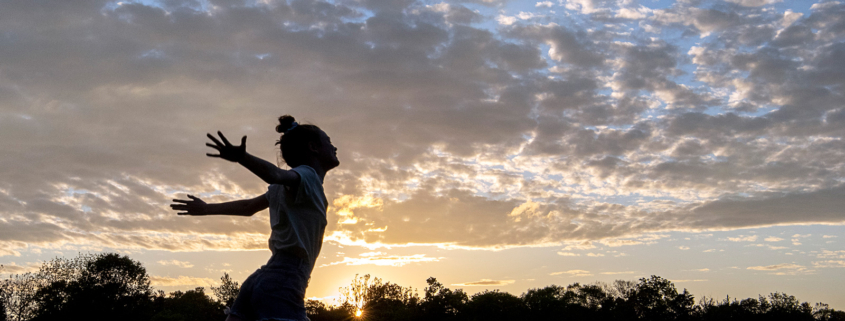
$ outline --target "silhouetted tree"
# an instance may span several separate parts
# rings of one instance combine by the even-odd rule
[[[525,304],[529,317],[534,320],[556,320],[562,315],[566,315],[567,320],[587,320],[594,319],[600,315],[604,317],[607,313],[603,310],[614,307],[614,298],[605,291],[605,286],[597,284],[591,285],[583,285],[577,283],[564,287],[554,285],[539,289],[531,289],[524,293],[521,297]]]
[[[460,289],[454,291],[445,287],[433,277],[429,277],[426,281],[428,285],[424,290],[425,296],[422,307],[424,318],[431,320],[450,320],[457,319],[468,302],[468,296]]]
[[[767,321],[790,320],[845,321],[845,312],[832,309],[822,302],[813,306],[785,293],[776,292],[769,295],[740,300],[727,297],[721,302],[704,296],[696,306],[693,296],[685,290],[679,293],[672,282],[657,276],[641,279],[637,282],[619,281],[609,284],[572,284],[565,287],[555,285],[529,290],[518,297],[506,292],[485,290],[470,297],[461,289],[451,290],[432,277],[428,279],[422,300],[413,288],[400,286],[369,275],[355,275],[349,287],[341,288],[342,302],[336,306],[313,300],[306,300],[306,311],[311,321],[338,321],[359,320],[378,321],[407,320],[413,321],[442,320],[603,320],[622,321],[633,320]],[[205,294],[203,287],[187,291],[176,291],[167,295],[162,291],[153,292],[146,271],[140,263],[116,254],[89,254],[70,259],[58,258],[43,264],[37,273],[14,275],[0,282],[0,321],[61,320],[71,319],[132,321],[137,320],[171,321],[194,320],[224,320],[224,304],[231,304],[240,288],[226,272],[221,278],[221,286],[211,288],[216,300]]]
[[[729,295],[723,302],[716,302],[713,298],[703,297],[698,304],[700,311],[700,318],[703,320],[727,320],[753,320],[757,314],[763,313],[756,310],[759,304],[757,300],[749,298],[740,302],[735,299],[731,301]]]
[[[6,315],[6,310],[3,301],[0,301],[0,321],[5,321],[7,320]],[[2,293],[0,293],[0,296],[2,296]],[[1,289],[0,292],[2,291]]]
[[[357,275],[353,278],[351,285],[340,289],[343,305],[355,308],[350,312],[354,315],[360,310],[367,320],[408,320],[417,312],[419,304],[419,295],[410,287],[406,288],[394,283],[384,282],[378,277],[373,278],[368,274],[361,277]],[[316,311],[320,311],[319,306],[315,306]]]
[[[232,280],[228,273],[224,272],[224,274],[221,278],[221,286],[217,287],[211,287],[211,289],[218,301],[222,304],[230,308],[239,293],[240,288],[238,282]]]
[[[226,319],[223,303],[214,300],[206,294],[203,287],[198,287],[193,290],[172,292],[168,297],[163,297],[157,305],[158,312],[152,317],[151,321],[221,321]]]
[[[39,278],[33,273],[25,273],[12,275],[7,279],[0,281],[0,301],[5,308],[6,315],[6,319],[10,321],[23,321],[30,320],[35,314],[37,307],[37,303],[35,296],[40,284]]]
[[[338,306],[329,306],[322,302],[315,300],[307,300],[305,306],[307,315],[311,321],[346,321],[354,318],[354,313],[357,308],[347,303],[343,303]]]
[[[776,292],[769,295],[769,300],[770,307],[766,314],[766,320],[793,320],[797,321],[806,320],[814,320],[812,313],[812,308],[809,303],[805,302],[801,303],[798,299],[793,296],[782,293]]]
[[[74,259],[57,258],[43,265],[37,276],[44,282],[35,295],[37,306],[33,320],[74,320],[78,319],[95,320],[120,320],[124,321],[147,320],[151,317],[151,294],[150,281],[145,269],[141,264],[125,256],[111,254],[82,255]]]
[[[682,293],[679,293],[672,282],[658,276],[652,276],[649,278],[642,278],[633,291],[629,293],[628,300],[637,316],[642,319],[658,321],[661,320],[686,320],[690,318],[694,311],[694,297],[684,289]]]
[[[305,301],[306,313],[312,320],[313,316],[317,316],[322,315],[328,312],[328,306],[324,303],[318,300],[313,300],[309,299]]]
[[[353,278],[353,279],[349,287],[344,287],[339,289],[341,297],[341,302],[351,306],[358,310],[362,309],[366,302],[369,288],[370,275],[369,274],[359,277],[357,273]]]
[[[565,288],[556,285],[552,285],[538,289],[530,289],[521,296],[526,308],[526,312],[531,319],[536,320],[550,320],[562,314],[565,307],[565,303],[563,299],[566,292]]]
[[[728,298],[718,303],[711,298],[703,298],[698,305],[700,312],[700,320],[773,320],[827,320],[845,316],[827,308],[824,304],[817,304],[817,309],[813,309],[807,302],[802,303],[793,296],[775,292],[766,297],[759,296],[757,300],[751,298],[740,300]]]
[[[813,316],[815,320],[822,321],[845,321],[845,312],[829,308],[828,304],[821,303],[817,303],[813,310]]]
[[[465,319],[470,320],[518,320],[526,317],[526,306],[523,300],[507,292],[491,291],[486,290],[473,295],[467,305],[466,311],[468,315]]]

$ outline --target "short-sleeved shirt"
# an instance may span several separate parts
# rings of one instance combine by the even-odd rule
[[[276,184],[270,185],[266,194],[270,207],[271,234],[268,245],[275,256],[279,252],[285,252],[308,260],[312,270],[320,252],[325,229],[327,223],[326,212],[328,203],[323,189],[322,182],[314,169],[309,166],[302,165],[291,169],[300,175],[300,183],[296,189],[290,188],[284,185]]]

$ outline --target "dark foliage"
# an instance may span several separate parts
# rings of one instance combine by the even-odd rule
[[[306,300],[306,311],[308,316],[311,321],[349,320],[352,319],[356,312],[357,308],[347,303],[340,306],[329,306],[320,301],[314,300]]]
[[[526,306],[523,300],[509,293],[496,291],[486,291],[475,294],[467,304],[465,311],[465,319],[472,320],[488,320],[492,321],[501,320],[516,320],[526,317]]]
[[[414,316],[419,314],[420,304],[420,297],[413,289],[400,286],[394,283],[384,282],[379,278],[372,278],[368,275],[360,276],[356,275],[349,287],[340,289],[344,303],[332,313],[340,313],[348,310],[354,317],[358,311],[367,314],[363,318],[382,320],[411,320]]]
[[[231,307],[233,303],[239,292],[240,288],[238,282],[233,281],[228,274],[224,272],[224,274],[221,278],[221,287],[211,287],[212,291],[219,302],[228,307]]]
[[[209,296],[205,294],[203,287],[198,288],[184,292],[178,291],[172,292],[167,298],[162,291],[154,299],[157,313],[153,316],[152,321],[201,321],[224,320],[226,317],[223,304],[221,302],[212,300]]]
[[[427,320],[429,318],[440,320],[460,320],[468,301],[468,296],[460,289],[454,291],[445,287],[432,276],[426,280],[428,286],[424,289],[425,297],[421,305],[423,314]]]
[[[845,312],[833,309],[822,303],[811,305],[792,296],[778,292],[756,298],[717,300],[705,297],[696,304],[693,296],[686,289],[679,291],[672,282],[658,276],[632,281],[617,281],[611,284],[574,284],[564,287],[555,285],[529,290],[519,296],[505,292],[488,290],[469,296],[460,289],[449,289],[432,277],[427,279],[422,298],[415,290],[365,275],[360,277],[356,275],[349,287],[341,288],[342,303],[332,307],[320,301],[308,300],[305,308],[311,321],[360,320],[380,321],[397,320],[423,321],[432,320],[524,320],[697,321],[736,320],[845,321]],[[0,321],[61,320],[90,320],[221,321],[225,319],[224,307],[230,305],[239,292],[239,286],[225,273],[221,279],[221,286],[211,288],[216,300],[208,296],[203,288],[166,294],[162,291],[153,292],[145,269],[140,263],[116,254],[90,254],[71,259],[58,258],[44,264],[38,272],[14,275],[0,282]]]
[[[795,297],[780,293],[773,293],[766,297],[739,301],[727,299],[719,302],[706,297],[696,304],[693,295],[686,290],[678,291],[672,282],[657,276],[641,279],[637,282],[617,281],[611,284],[599,284],[583,285],[577,283],[564,287],[555,285],[529,290],[518,297],[506,292],[494,291],[484,291],[469,297],[461,290],[449,290],[434,278],[428,278],[423,299],[387,299],[383,296],[375,295],[385,285],[377,277],[375,282],[368,282],[370,276],[353,278],[352,287],[342,289],[344,302],[339,306],[328,306],[316,301],[308,301],[308,316],[315,321],[342,320],[366,320],[375,321],[398,320],[464,320],[468,321],[483,320],[608,320],[619,321],[636,320],[699,321],[722,320],[794,320],[845,321],[845,312],[831,309],[825,304],[812,305],[799,302]],[[359,306],[363,306],[361,316],[356,318],[355,313]],[[408,293],[412,290],[392,284]]]
[[[208,297],[201,288],[184,292],[178,291],[166,295],[161,291],[154,294],[146,271],[142,264],[125,256],[110,253],[106,254],[84,254],[72,259],[58,258],[43,264],[37,273],[14,275],[0,283],[0,304],[4,318],[0,320],[30,321],[63,320],[118,320],[122,321],[149,320],[225,320],[223,304]],[[236,283],[227,284],[224,280],[223,288],[237,287]]]
[[[58,258],[43,265],[38,274],[42,283],[34,297],[36,307],[33,320],[124,320],[128,321],[139,320],[148,320],[151,316],[150,281],[143,266],[127,257],[114,254],[99,254],[97,255],[84,255],[71,260]]]
[[[6,312],[5,306],[2,300],[0,300],[0,321],[7,321]],[[0,293],[0,297],[2,297],[2,293]]]

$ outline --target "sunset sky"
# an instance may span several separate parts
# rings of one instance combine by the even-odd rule
[[[214,286],[225,271],[241,282],[270,257],[268,211],[249,217],[179,217],[167,205],[190,192],[212,203],[265,194],[267,185],[237,164],[206,157],[206,133],[219,130],[235,140],[246,134],[248,152],[281,164],[274,128],[283,113],[322,127],[336,144],[341,165],[325,177],[329,226],[306,296],[331,302],[356,274],[369,274],[422,291],[428,276],[471,293],[495,288],[518,295],[530,288],[662,276],[697,296],[746,298],[778,291],[845,310],[845,3],[834,1],[722,0],[562,0],[558,1],[270,0],[50,1],[0,0],[0,255],[0,276],[36,270],[46,260],[92,252],[118,252],[144,263],[156,288],[168,291]]]

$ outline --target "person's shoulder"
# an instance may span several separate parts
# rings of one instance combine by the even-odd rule
[[[311,167],[307,165],[300,165],[298,166],[293,168],[292,170],[296,172],[301,176],[305,175],[312,176],[317,176],[316,170]]]
[[[317,174],[316,170],[309,166],[305,165],[301,165],[291,169],[299,174],[300,178],[298,186],[298,190],[300,194],[297,195],[297,202],[306,199],[311,199],[315,201],[325,199],[321,178]]]

